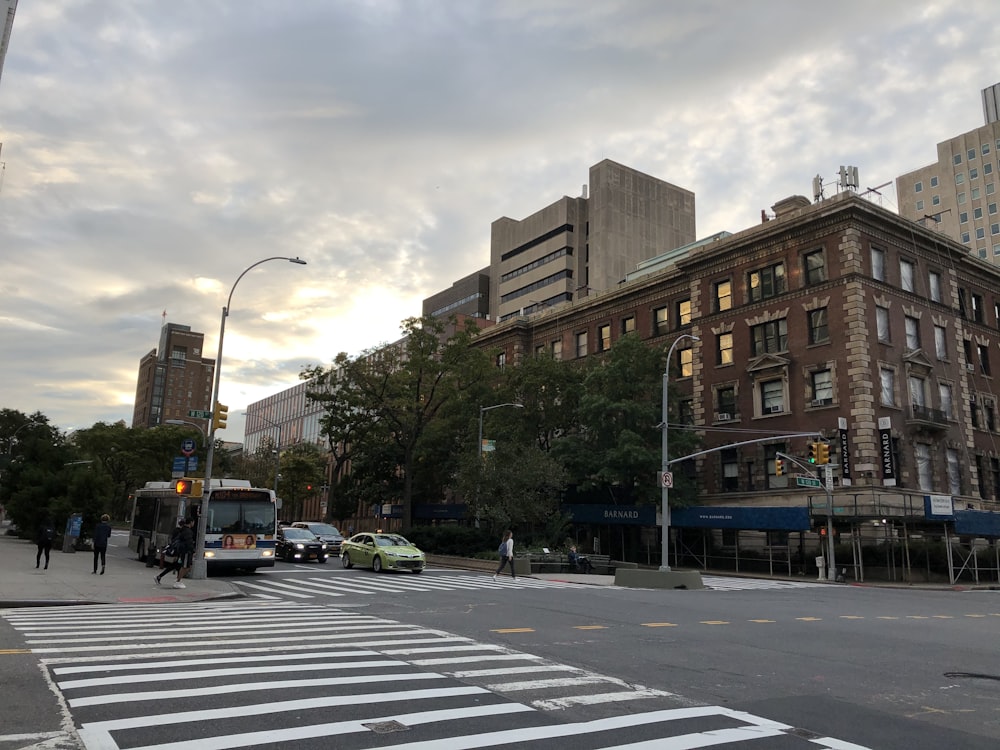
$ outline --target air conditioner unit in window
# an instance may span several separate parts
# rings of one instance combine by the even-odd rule
[[[783,407],[780,405],[773,405],[765,407],[764,412],[767,413],[779,413],[783,411]]]
[[[715,414],[715,421],[730,421],[732,418],[732,413],[721,412]]]
[[[971,363],[967,363],[966,365],[966,369],[970,372],[974,372],[975,370],[975,365]]]
[[[812,406],[815,407],[823,406],[832,404],[832,398],[822,398],[818,399],[813,399],[811,403]]]

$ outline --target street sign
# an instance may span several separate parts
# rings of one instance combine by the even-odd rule
[[[658,483],[660,488],[666,488],[668,489],[673,488],[673,476],[671,471],[660,471],[658,474]]]
[[[807,477],[796,477],[796,485],[802,487],[809,487],[820,488],[822,484],[821,480],[817,478]]]
[[[190,438],[187,438],[182,441],[181,448],[181,453],[185,456],[191,456],[196,450],[196,444],[194,440]]]
[[[211,419],[213,415],[212,411],[198,410],[188,410],[187,415],[189,417],[199,419]]]

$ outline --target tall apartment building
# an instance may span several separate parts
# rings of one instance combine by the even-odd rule
[[[490,291],[490,315],[494,321],[503,321],[616,287],[639,262],[695,240],[695,193],[606,159],[590,168],[589,181],[580,197],[565,197],[521,220],[503,217],[493,222],[491,230]]]
[[[3,16],[3,24],[2,35],[0,35],[0,75],[2,75],[3,65],[8,48],[17,6],[17,0],[0,0],[0,12]]]
[[[162,327],[158,349],[153,349],[140,359],[132,427],[155,427],[169,420],[182,420],[195,423],[205,431],[209,429],[209,420],[192,418],[188,414],[189,410],[210,411],[215,360],[202,357],[205,334],[191,331],[190,326],[167,323]]]
[[[974,255],[991,263],[1000,265],[1000,217],[997,187],[1000,183],[1000,119],[997,112],[1000,99],[1000,83],[982,90],[982,96],[985,125],[937,144],[937,162],[896,177],[896,188],[900,215],[926,225],[961,243]]]

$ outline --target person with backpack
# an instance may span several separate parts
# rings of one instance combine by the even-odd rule
[[[163,550],[166,566],[154,579],[156,584],[160,584],[167,573],[176,572],[178,576],[172,588],[187,588],[181,581],[186,571],[185,566],[190,567],[189,560],[194,549],[194,539],[189,520],[185,518],[181,518],[167,545]]]
[[[496,572],[493,576],[493,580],[496,581],[498,576],[509,562],[512,577],[516,582],[516,574],[514,568],[513,538],[511,530],[505,530],[502,541],[498,549],[500,557],[500,564]]]
[[[41,559],[44,553],[45,562],[44,569],[48,569],[49,565],[51,549],[55,534],[55,530],[51,518],[47,516],[39,523],[36,539],[37,550],[36,559],[36,569],[40,567]]]
[[[100,560],[101,566],[100,574],[105,575],[106,557],[107,549],[112,530],[110,522],[110,517],[107,513],[101,516],[101,521],[96,525],[93,536],[93,569],[92,574],[97,574],[98,560]]]

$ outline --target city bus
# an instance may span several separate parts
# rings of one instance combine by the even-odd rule
[[[196,533],[201,509],[207,507],[205,554],[208,570],[235,569],[253,570],[260,567],[273,567],[275,559],[275,537],[277,521],[277,504],[273,490],[252,487],[248,481],[232,479],[212,479],[210,488],[205,486],[202,499],[178,495],[176,482],[147,482],[144,487],[135,491],[129,545],[141,560],[152,566],[169,540],[180,518],[186,517],[194,520]]]

